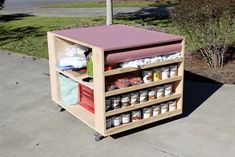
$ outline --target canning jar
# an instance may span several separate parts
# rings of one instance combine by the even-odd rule
[[[172,93],[172,84],[169,84],[165,85],[165,91],[164,95],[167,96],[171,95]]]
[[[161,106],[161,114],[168,112],[168,104],[169,106],[168,102],[166,103],[162,103]]]
[[[156,106],[152,106],[153,114],[153,116],[156,116],[160,114],[161,112],[161,106],[159,105],[154,105]]]
[[[143,119],[146,119],[152,116],[152,108],[150,107],[146,108],[143,108],[142,111],[143,115]]]
[[[169,101],[169,110],[170,112],[173,111],[177,109],[177,105],[176,100],[171,100],[173,101]]]
[[[140,99],[139,92],[134,92],[130,94],[131,96],[131,105],[136,104],[138,104]]]
[[[121,103],[122,107],[129,106],[130,104],[130,95],[128,94],[124,94],[126,95],[122,95],[121,98]]]
[[[120,97],[113,97],[109,100],[111,100],[111,107],[112,109],[116,109],[121,108]]]
[[[170,77],[169,67],[162,67],[161,71],[162,69],[162,73],[160,74],[162,74],[161,79],[163,80],[171,78]]]
[[[177,75],[177,65],[174,65],[170,66],[170,78],[176,77]]]
[[[148,91],[146,90],[142,91],[140,91],[140,102],[144,102],[148,101]]]
[[[140,110],[136,110],[131,112],[131,116],[132,122],[133,122],[137,121],[141,119],[141,111]]]

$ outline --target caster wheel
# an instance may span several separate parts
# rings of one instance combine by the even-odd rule
[[[62,108],[64,107],[58,106],[57,110],[60,112],[64,111],[66,109]]]
[[[97,133],[95,133],[94,136],[95,141],[98,142],[104,138],[101,134]]]

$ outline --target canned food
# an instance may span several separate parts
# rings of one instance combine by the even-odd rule
[[[131,116],[132,122],[133,122],[137,121],[141,119],[141,111],[139,110],[135,110],[137,111],[133,111],[131,112]]]
[[[156,92],[157,98],[158,99],[164,97],[164,86],[158,86],[160,87],[156,87],[156,91],[157,93]]]
[[[110,99],[106,99],[105,102],[105,107],[106,111],[109,111],[111,107],[111,100]]]
[[[116,117],[112,117],[112,126],[115,126],[113,127],[121,125],[121,116],[114,116]]]
[[[177,105],[176,100],[171,100],[173,101],[169,101],[169,110],[170,112],[173,111],[177,109]]]
[[[107,119],[106,120],[106,129],[108,129],[112,127],[112,120],[113,119],[109,118]]]
[[[155,106],[152,106],[153,114],[153,116],[156,116],[160,114],[161,112],[161,106],[159,105]]]
[[[150,89],[148,92],[148,100],[152,100],[156,99],[156,90],[154,89]]]
[[[170,66],[170,78],[176,77],[177,75],[177,65],[174,65]]]
[[[143,119],[146,119],[152,116],[152,108],[150,107],[146,108],[143,108],[142,111],[143,115]]]
[[[112,109],[116,109],[121,108],[120,99],[120,97],[113,97],[109,100],[111,100],[111,107]]]
[[[129,106],[130,104],[130,97],[127,93],[126,95],[122,95],[121,101],[122,107]]]
[[[168,108],[169,104],[167,103],[162,103],[161,106],[161,114],[168,112]]]
[[[163,95],[168,96],[172,94],[172,84],[167,84],[169,85],[165,85],[165,94]]]
[[[146,90],[144,91],[140,91],[140,102],[144,102],[148,101],[148,91]]]
[[[129,94],[131,95],[131,104],[138,104],[140,99],[139,92],[137,92]]]
[[[126,114],[122,114],[122,124],[125,124],[130,122],[130,113],[124,113]]]
[[[161,69],[159,68],[155,68],[157,69],[153,69],[153,81],[157,81],[161,80]]]
[[[162,69],[162,73],[160,74],[162,74],[161,78],[162,80],[169,79],[170,78],[170,74],[169,69],[170,71],[169,67],[162,67],[161,71]]]
[[[144,83],[152,82],[153,80],[152,75],[152,71],[143,71],[142,74],[143,79]]]

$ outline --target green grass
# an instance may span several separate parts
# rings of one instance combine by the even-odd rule
[[[45,8],[101,8],[106,7],[106,3],[104,2],[80,2],[78,3],[73,3],[57,4],[49,5]],[[132,1],[129,1],[125,2],[114,2],[113,5],[115,7],[150,7],[162,5],[164,3],[159,3],[152,1],[146,1],[138,2]]]

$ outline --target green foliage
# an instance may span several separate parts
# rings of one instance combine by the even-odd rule
[[[227,49],[229,43],[231,43],[232,38],[233,12],[232,14],[233,9],[232,4],[234,4],[234,0],[222,0],[224,1],[218,0],[182,0],[172,11],[172,20],[176,25],[185,35],[189,36],[191,41],[196,47],[198,49],[208,65],[215,68],[223,65],[224,61],[224,55]]]
[[[5,0],[0,0],[0,9],[4,8],[3,7],[3,3],[4,5]]]

